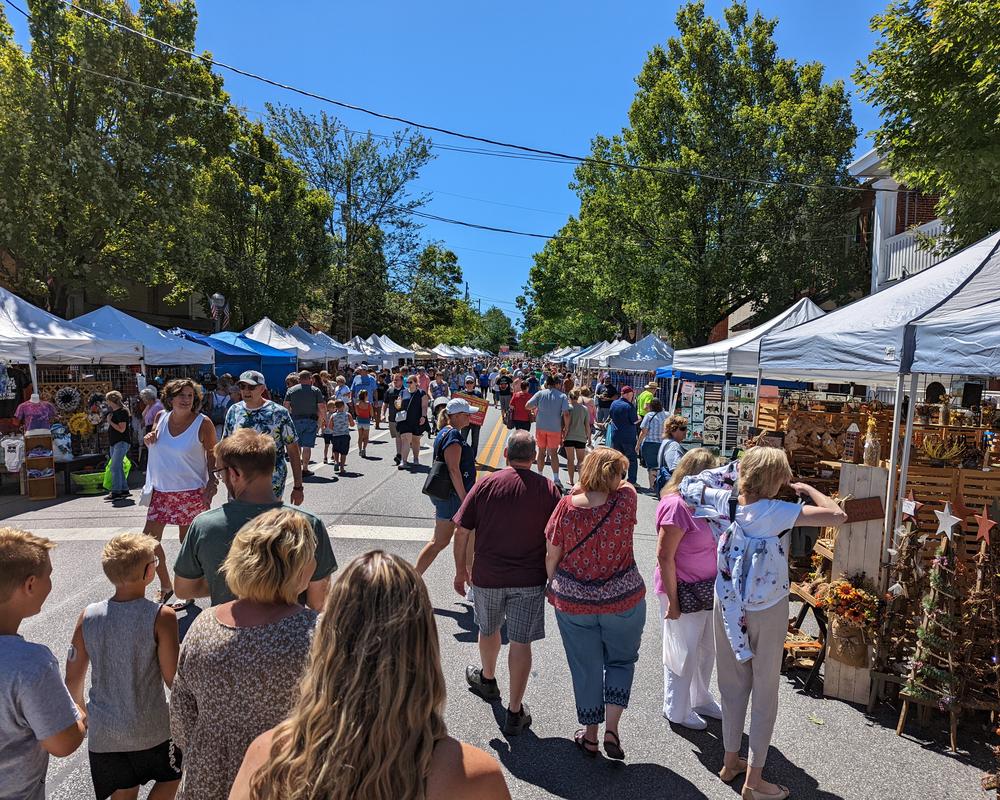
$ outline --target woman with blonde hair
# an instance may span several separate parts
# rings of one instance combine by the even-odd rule
[[[485,752],[449,737],[443,718],[446,695],[433,608],[425,585],[416,570],[400,557],[376,550],[353,559],[330,590],[297,700],[286,720],[259,736],[249,747],[229,800],[355,800],[412,800],[505,800],[510,797],[499,764]]]
[[[170,705],[172,738],[184,754],[184,776],[178,796],[179,800],[216,800],[227,797],[248,746],[258,735],[280,722],[291,710],[308,657],[318,613],[299,604],[299,596],[305,591],[316,568],[316,537],[309,519],[288,507],[266,511],[240,528],[220,569],[237,600],[207,609],[196,618],[182,644]]]
[[[716,456],[703,447],[687,452],[678,464],[665,488],[656,512],[657,560],[653,581],[663,620],[664,717],[672,723],[696,730],[704,730],[707,726],[704,716],[721,720],[721,710],[709,689],[715,658],[714,630],[712,614],[717,555],[715,537],[706,520],[694,516],[693,511],[678,491],[684,477],[697,474],[716,466]]]
[[[601,446],[586,456],[581,467],[579,484],[556,507],[546,527],[547,548],[546,567],[549,580],[548,599],[553,606],[571,672],[579,723],[585,727],[574,734],[575,744],[590,758],[598,753],[597,733],[600,723],[605,722],[604,750],[610,759],[625,759],[618,733],[619,720],[628,704],[645,616],[645,587],[633,556],[633,534],[636,521],[637,493],[626,479],[630,461],[619,451]]]
[[[760,446],[748,449],[739,462],[738,497],[732,498],[732,488],[703,488],[703,501],[716,515],[731,521],[719,539],[714,604],[717,679],[721,697],[724,764],[719,776],[727,783],[746,771],[742,800],[783,800],[789,796],[788,788],[763,780],[762,773],[776,719],[780,674],[789,608],[788,548],[781,537],[794,526],[835,527],[846,522],[846,514],[835,501],[807,484],[791,482],[792,474],[784,449]],[[748,762],[739,756],[748,703],[752,704],[750,721]],[[773,499],[786,486],[797,494],[814,502],[812,506]]]

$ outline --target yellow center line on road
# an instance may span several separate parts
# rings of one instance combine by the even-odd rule
[[[497,420],[477,460],[481,466],[488,469],[478,469],[477,480],[481,478],[498,466],[503,451],[504,433],[506,429],[502,419]]]

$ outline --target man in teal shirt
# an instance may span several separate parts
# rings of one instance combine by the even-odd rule
[[[274,494],[271,481],[276,450],[272,438],[249,429],[239,429],[216,446],[216,470],[229,491],[230,500],[222,506],[199,514],[193,521],[183,541],[175,563],[174,593],[180,598],[189,600],[209,596],[213,606],[236,599],[219,570],[237,533],[247,522],[268,510],[284,507],[302,514],[308,519],[316,536],[315,571],[301,601],[314,610],[321,611],[329,588],[330,576],[337,568],[328,533],[320,519],[296,507],[284,505]]]

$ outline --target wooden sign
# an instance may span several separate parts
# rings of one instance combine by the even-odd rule
[[[883,520],[885,511],[882,498],[876,496],[867,498],[850,499],[844,505],[844,509],[848,516],[846,524],[850,524],[875,520]]]
[[[488,401],[483,398],[461,392],[455,392],[450,395],[454,398],[463,399],[476,410],[470,415],[470,424],[480,426],[484,423],[486,412],[489,406]]]

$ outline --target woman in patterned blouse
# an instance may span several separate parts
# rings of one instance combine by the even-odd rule
[[[580,483],[556,507],[546,529],[547,545],[546,566],[549,578],[548,600],[553,604],[572,676],[578,719],[585,727],[574,734],[575,743],[590,758],[598,753],[597,733],[600,723],[605,722],[604,749],[609,758],[624,759],[617,730],[620,718],[628,704],[646,612],[644,584],[633,557],[633,533],[636,522],[637,494],[627,481],[628,459],[616,450],[600,446],[586,457],[580,471]]]

